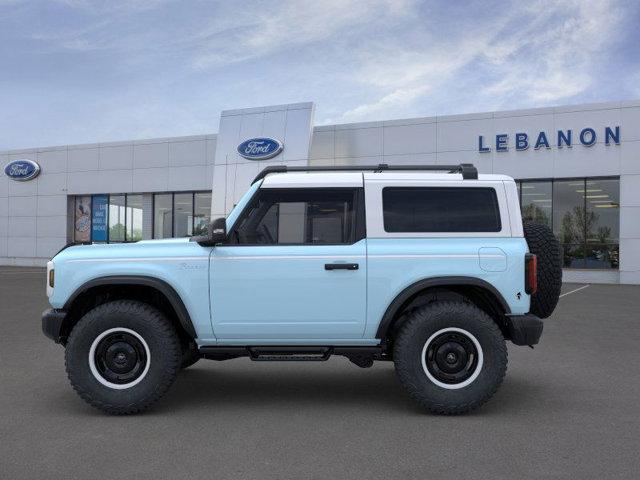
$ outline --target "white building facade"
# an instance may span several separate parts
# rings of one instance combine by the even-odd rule
[[[608,103],[347,124],[314,126],[314,103],[304,103],[223,111],[217,134],[28,149],[0,152],[0,164],[4,170],[0,178],[0,265],[42,265],[68,242],[118,242],[193,235],[201,232],[212,218],[226,215],[262,168],[269,165],[374,165],[382,163],[415,165],[473,163],[481,173],[504,173],[518,180],[523,216],[550,225],[563,245],[564,281],[640,284],[640,100]],[[267,160],[255,160],[241,155],[238,146],[252,139],[280,144],[282,150]]]

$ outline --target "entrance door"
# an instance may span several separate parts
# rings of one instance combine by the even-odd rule
[[[364,332],[366,313],[366,241],[364,237],[363,193],[361,188],[315,189],[271,189],[261,188],[230,231],[228,244],[215,247],[211,260],[211,302],[214,333],[220,340],[249,339],[303,343],[309,340],[361,338]]]

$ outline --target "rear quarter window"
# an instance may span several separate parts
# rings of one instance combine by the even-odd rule
[[[382,190],[383,202],[383,212],[384,228],[386,232],[452,232],[500,232],[502,228],[497,196],[494,188],[487,187],[386,187]]]

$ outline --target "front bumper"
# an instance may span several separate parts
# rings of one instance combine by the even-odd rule
[[[44,335],[58,343],[62,343],[66,340],[66,336],[63,336],[63,328],[67,313],[65,310],[53,309],[47,309],[42,314],[42,328]]]
[[[527,314],[523,315],[507,316],[507,325],[511,341],[516,345],[527,345],[531,346],[538,343],[543,330],[543,320],[532,314]]]

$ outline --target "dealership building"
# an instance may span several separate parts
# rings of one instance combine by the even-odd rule
[[[563,246],[564,281],[640,284],[640,100],[607,103],[315,126],[313,102],[222,111],[217,134],[0,151],[0,265],[42,265],[68,242],[130,242],[146,239],[190,236],[201,232],[212,218],[227,215],[261,169],[269,165],[425,165],[473,163],[481,173],[508,174],[518,181],[523,217],[550,225]]]

